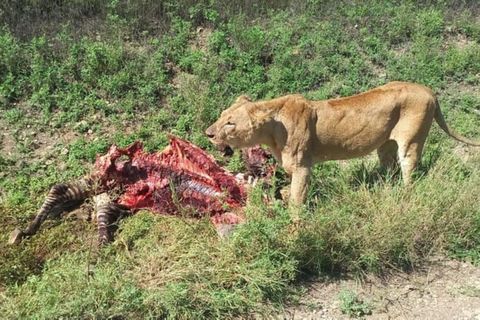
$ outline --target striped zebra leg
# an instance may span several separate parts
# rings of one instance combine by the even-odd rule
[[[83,179],[78,182],[73,184],[61,184],[53,186],[50,191],[35,218],[24,231],[17,229],[11,233],[9,241],[10,244],[17,244],[21,242],[24,237],[33,235],[37,232],[44,220],[45,220],[52,209],[60,205],[71,202],[80,202],[91,196],[91,192],[88,181]]]
[[[101,245],[114,241],[114,232],[116,228],[115,222],[122,218],[131,214],[132,212],[128,207],[111,202],[110,197],[105,193],[103,193],[93,197],[96,209],[97,224],[99,240],[99,245]]]

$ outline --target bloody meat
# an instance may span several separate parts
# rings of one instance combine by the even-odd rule
[[[35,234],[49,213],[67,204],[83,202],[87,198],[93,197],[96,202],[97,212],[97,221],[100,243],[111,241],[114,235],[108,229],[108,225],[120,217],[141,209],[147,209],[159,214],[174,215],[184,211],[195,217],[208,216],[217,229],[227,230],[223,227],[237,224],[244,220],[240,216],[247,197],[246,189],[249,185],[246,179],[239,178],[216,163],[213,157],[200,148],[182,139],[169,135],[170,143],[164,150],[152,153],[144,152],[142,142],[135,142],[128,147],[122,149],[113,144],[104,156],[98,155],[92,173],[87,177],[71,184],[62,184],[52,187],[36,217],[24,231],[17,229],[10,236],[9,243],[19,243],[24,237]],[[244,149],[244,161],[251,177],[271,177],[276,169],[276,165],[271,163],[269,153],[259,147]]]
[[[120,196],[113,201],[134,211],[141,209],[147,209],[160,214],[177,214],[181,208],[192,208],[197,216],[209,215],[215,217],[214,221],[221,221],[218,216],[226,212],[244,205],[246,198],[246,182],[238,179],[231,173],[218,165],[213,157],[200,148],[188,142],[173,136],[169,135],[170,143],[164,150],[153,153],[144,152],[142,142],[135,142],[127,148],[119,148],[115,145],[111,146],[106,155],[97,157],[92,175],[105,190],[111,190],[120,189]],[[228,214],[226,223],[237,224],[240,220]]]

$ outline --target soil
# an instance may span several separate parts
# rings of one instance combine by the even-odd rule
[[[299,304],[286,308],[285,312],[278,316],[278,319],[350,319],[348,315],[342,313],[340,306],[341,302],[339,295],[346,290],[356,293],[362,304],[367,305],[371,313],[367,315],[362,315],[361,318],[368,319],[480,319],[480,267],[465,262],[453,261],[444,257],[436,257],[431,259],[422,267],[408,273],[397,271],[385,278],[371,277],[361,281],[349,278],[317,282],[310,285],[308,291],[300,300]]]

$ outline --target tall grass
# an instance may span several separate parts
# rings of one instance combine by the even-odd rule
[[[368,272],[383,272],[393,267],[408,269],[433,252],[444,251],[463,258],[476,258],[478,250],[478,234],[480,223],[478,208],[479,158],[466,163],[453,156],[442,156],[432,168],[427,176],[418,180],[412,188],[404,188],[400,182],[388,182],[379,180],[372,185],[362,182],[354,189],[349,178],[362,165],[358,162],[340,173],[312,209],[304,212],[304,222],[296,232],[292,233],[289,215],[280,201],[264,204],[262,190],[255,190],[248,208],[249,220],[226,242],[220,242],[208,221],[186,221],[180,218],[163,218],[144,212],[122,222],[116,241],[104,249],[91,248],[91,241],[73,239],[75,251],[58,255],[55,259],[48,260],[39,274],[29,276],[22,284],[5,288],[0,312],[9,318],[21,318],[35,315],[40,318],[77,317],[102,317],[119,315],[133,317],[142,315],[193,318],[232,317],[241,314],[270,312],[272,307],[288,299],[289,284],[303,275],[320,276],[335,271],[349,271],[358,275]],[[55,248],[49,229],[39,236],[47,247]],[[41,241],[33,238],[24,248],[15,249],[20,253]],[[95,237],[95,231],[91,227],[86,238]],[[316,178],[323,176],[318,171]]]

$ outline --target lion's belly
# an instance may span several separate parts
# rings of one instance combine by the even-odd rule
[[[337,125],[336,127],[330,127],[328,131],[318,135],[318,139],[315,144],[314,151],[315,157],[317,161],[336,160],[342,160],[364,156],[369,154],[378,148],[390,138],[393,126],[386,121],[368,122],[367,121],[354,123],[348,126]]]
[[[400,109],[397,104],[393,103],[392,99],[385,99],[381,105],[374,103],[368,103],[363,106],[327,107],[318,109],[316,128],[316,140],[314,143],[314,154],[317,161],[350,159],[367,155],[378,148],[391,138],[391,134],[400,118]]]
[[[348,145],[340,146],[325,146],[323,151],[315,154],[316,161],[320,162],[330,160],[343,160],[355,158],[364,156],[369,154],[378,148],[382,144],[373,144],[375,145],[363,146],[353,146]]]
[[[364,156],[369,154],[381,146],[387,139],[381,139],[365,144],[360,144],[353,142],[346,141],[342,143],[338,144],[330,145],[326,145],[322,146],[321,150],[315,153],[315,157],[317,161],[338,160],[342,160],[360,157]]]

